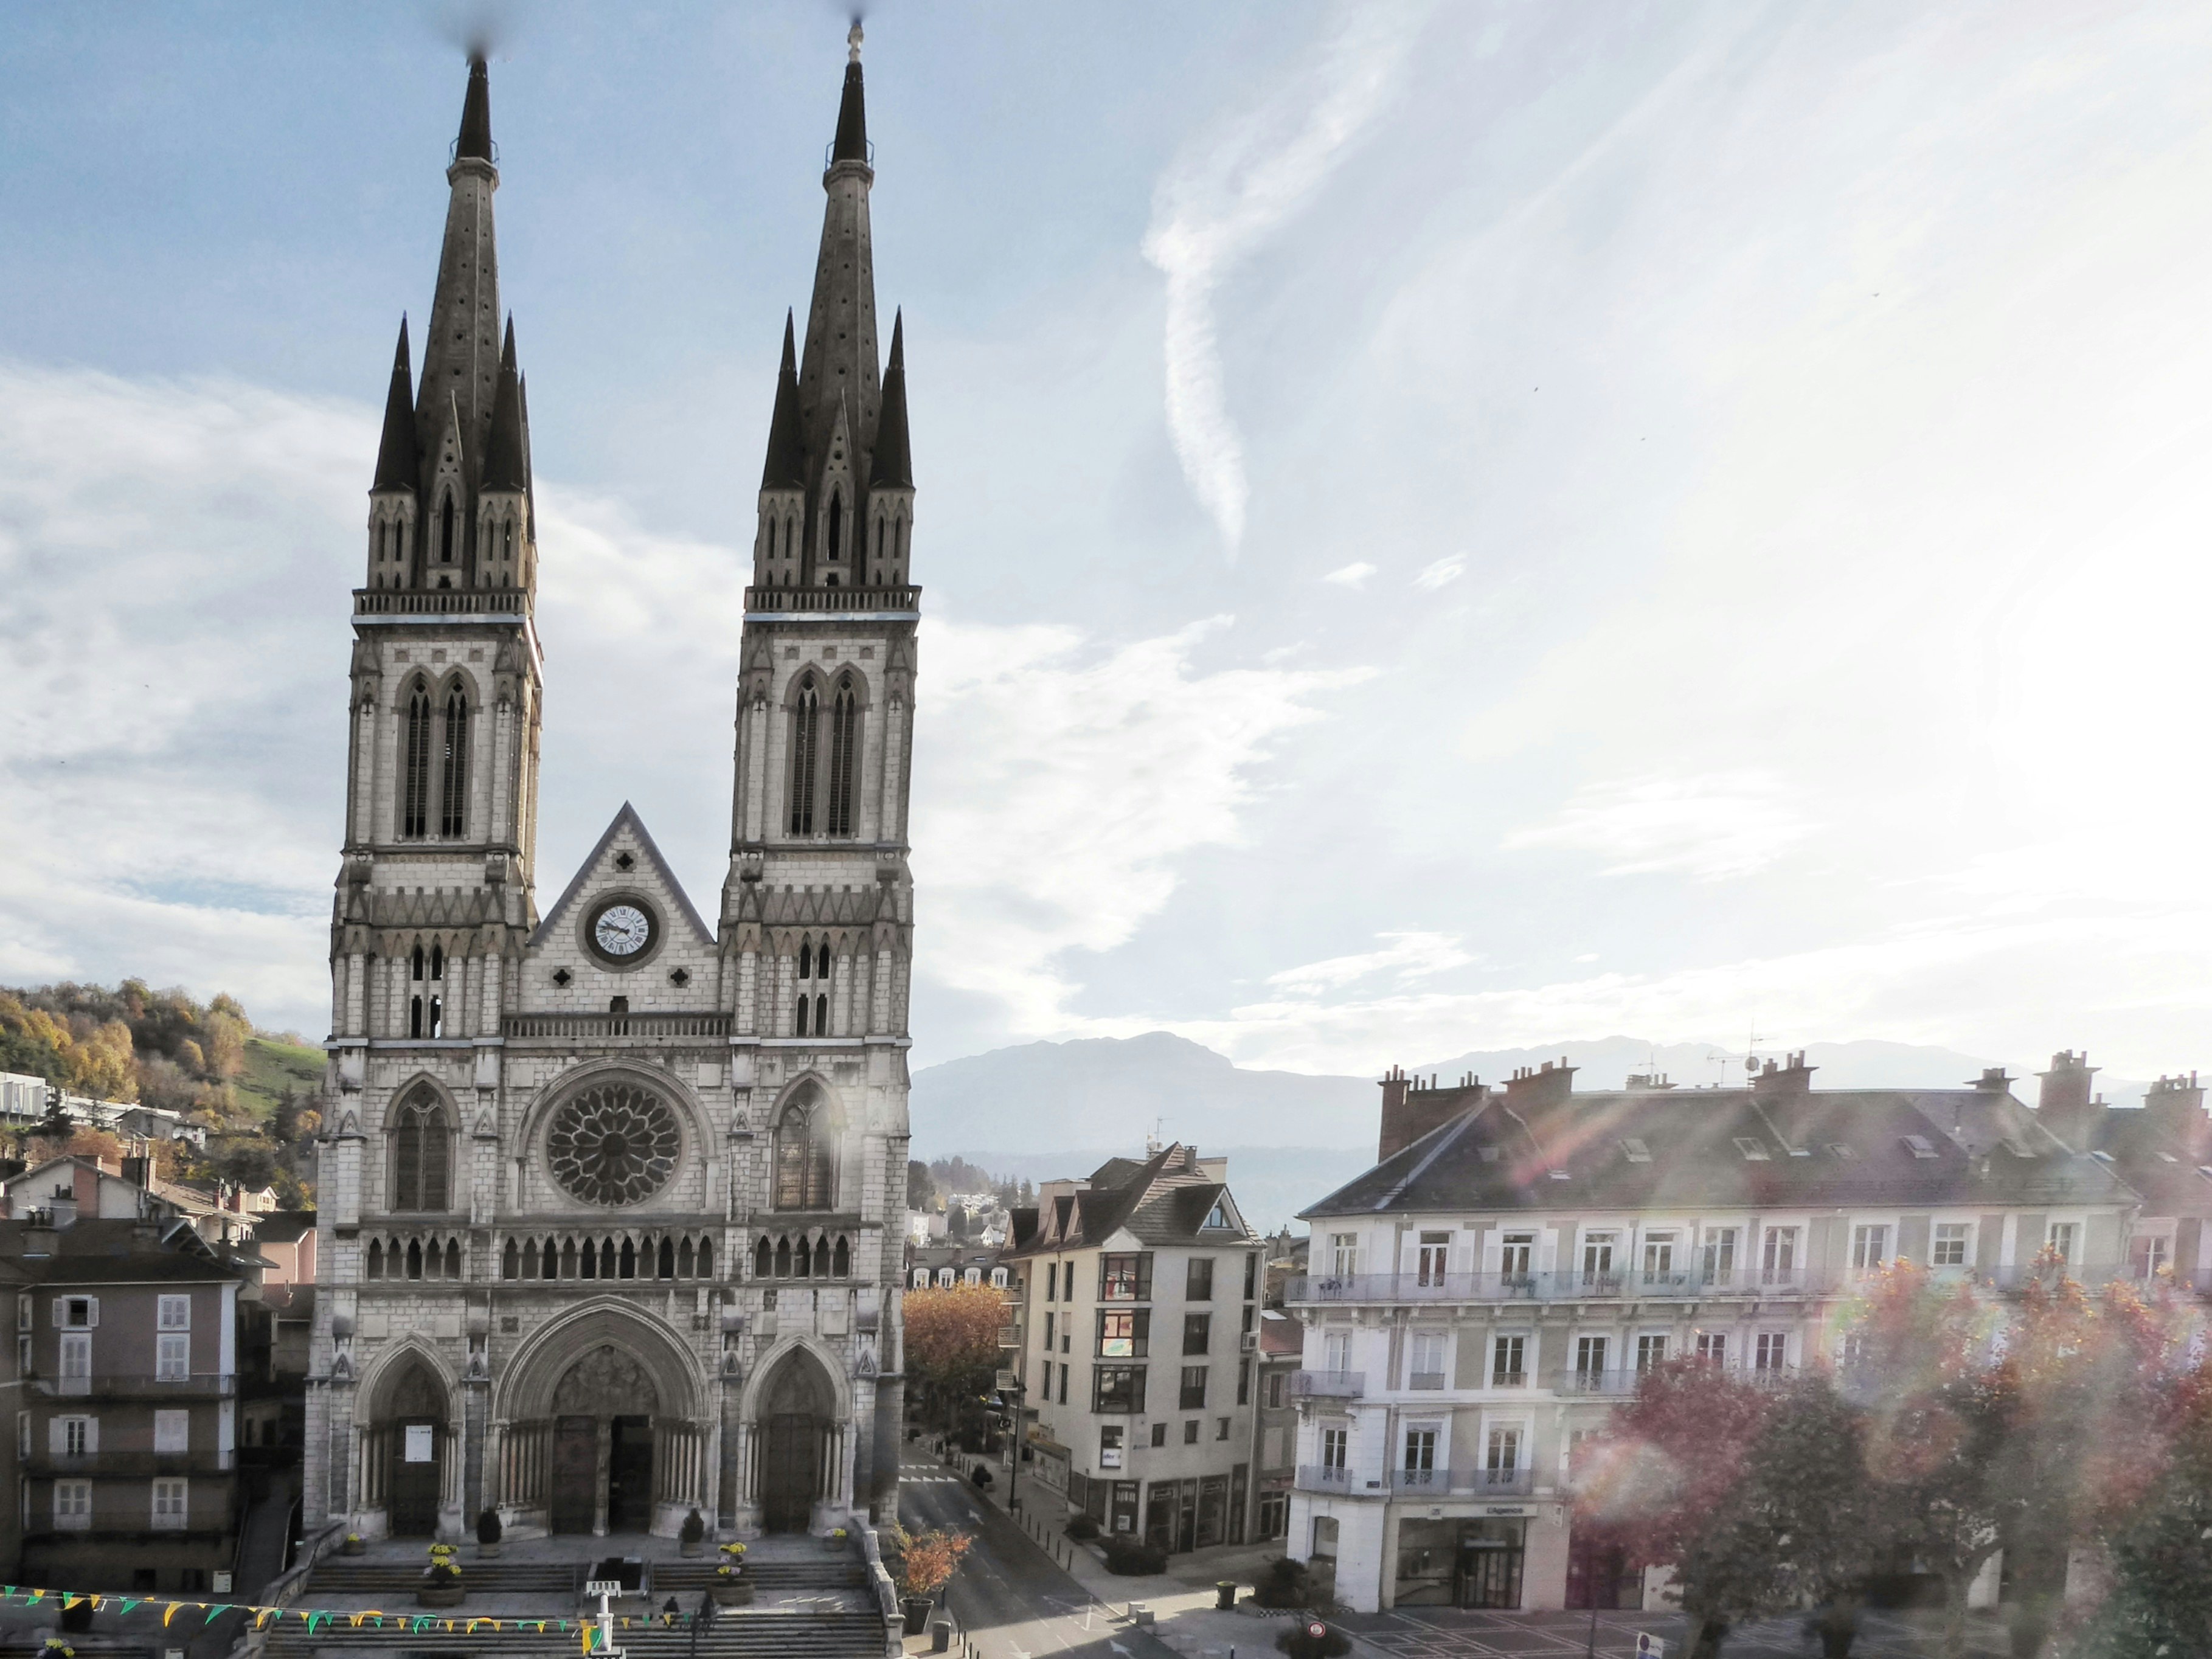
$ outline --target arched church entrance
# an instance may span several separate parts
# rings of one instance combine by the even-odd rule
[[[562,1534],[647,1532],[672,1536],[692,1507],[713,1513],[709,1425],[702,1419],[702,1380],[696,1362],[666,1322],[646,1311],[603,1303],[552,1322],[535,1334],[512,1361],[495,1407],[495,1476],[487,1489],[515,1524]]]
[[[380,1496],[389,1534],[397,1537],[428,1537],[436,1534],[450,1451],[446,1389],[432,1368],[419,1358],[412,1358],[386,1377],[376,1391],[371,1426],[363,1440],[363,1468],[370,1509]]]
[[[760,1503],[763,1525],[769,1532],[805,1531],[810,1527],[814,1503],[830,1492],[835,1475],[832,1461],[838,1454],[835,1432],[836,1419],[835,1390],[817,1360],[801,1350],[787,1353],[763,1386],[758,1413]]]
[[[553,1399],[553,1468],[549,1520],[554,1533],[644,1532],[653,1522],[653,1421],[659,1406],[657,1388],[641,1366],[623,1349],[608,1343],[588,1351],[569,1368],[555,1389]]]

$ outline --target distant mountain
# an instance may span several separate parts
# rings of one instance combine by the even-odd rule
[[[914,1074],[910,1106],[914,1158],[964,1157],[996,1174],[1035,1179],[1084,1176],[1109,1156],[1138,1154],[1150,1133],[1230,1158],[1231,1186],[1255,1225],[1272,1227],[1369,1167],[1376,1139],[1379,1095],[1376,1079],[1244,1069],[1205,1047],[1164,1031],[1130,1038],[1028,1043],[926,1067]],[[1565,1060],[1578,1068],[1578,1088],[1617,1089],[1629,1074],[1659,1071],[1684,1089],[1744,1079],[1744,1058],[1703,1042],[1658,1045],[1624,1036],[1534,1048],[1474,1052],[1407,1069],[1451,1084],[1467,1073],[1500,1084],[1517,1067]],[[1869,1041],[1806,1045],[1816,1087],[1953,1087],[1975,1079],[1994,1061],[1942,1048]],[[2117,1105],[2139,1102],[2142,1083],[2100,1077],[2103,1095]],[[2027,1066],[2012,1064],[2016,1091],[2033,1103],[2035,1086]]]

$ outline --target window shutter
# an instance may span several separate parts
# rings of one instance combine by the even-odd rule
[[[1539,1243],[1540,1257],[1537,1271],[1547,1273],[1556,1271],[1559,1231],[1555,1227],[1542,1230]]]
[[[59,1414],[49,1418],[49,1432],[48,1452],[55,1455],[64,1455],[66,1448],[66,1419]]]
[[[1480,1253],[1480,1271],[1486,1274],[1495,1275],[1502,1271],[1502,1233],[1499,1229],[1492,1228],[1485,1231],[1481,1237]]]
[[[85,1445],[88,1454],[97,1454],[100,1449],[99,1441],[99,1419],[97,1416],[91,1416],[85,1419]]]

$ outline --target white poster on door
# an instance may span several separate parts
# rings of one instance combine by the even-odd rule
[[[407,1425],[405,1428],[404,1461],[410,1463],[428,1463],[434,1461],[434,1426],[429,1425]]]

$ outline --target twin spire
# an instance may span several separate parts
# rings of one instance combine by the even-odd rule
[[[415,380],[407,320],[400,324],[372,491],[385,520],[422,526],[422,536],[400,535],[401,554],[372,553],[405,568],[376,576],[372,585],[479,585],[473,545],[484,492],[532,492],[526,386],[518,366],[514,322],[500,310],[492,203],[499,181],[486,62],[472,54],[460,124],[447,173],[451,193],[434,305],[421,337],[422,375]],[[912,483],[901,319],[895,318],[888,361],[879,374],[868,198],[874,175],[866,131],[860,27],[855,22],[823,185],[829,197],[804,343],[788,311],[761,488],[780,493],[794,519],[781,544],[794,560],[783,579],[838,580],[812,569],[817,557],[843,566],[843,582],[873,585],[883,548],[902,568],[902,535],[869,530],[888,514],[899,527],[910,517]],[[434,543],[442,562],[434,579],[420,550]],[[438,541],[450,510],[460,550]]]

